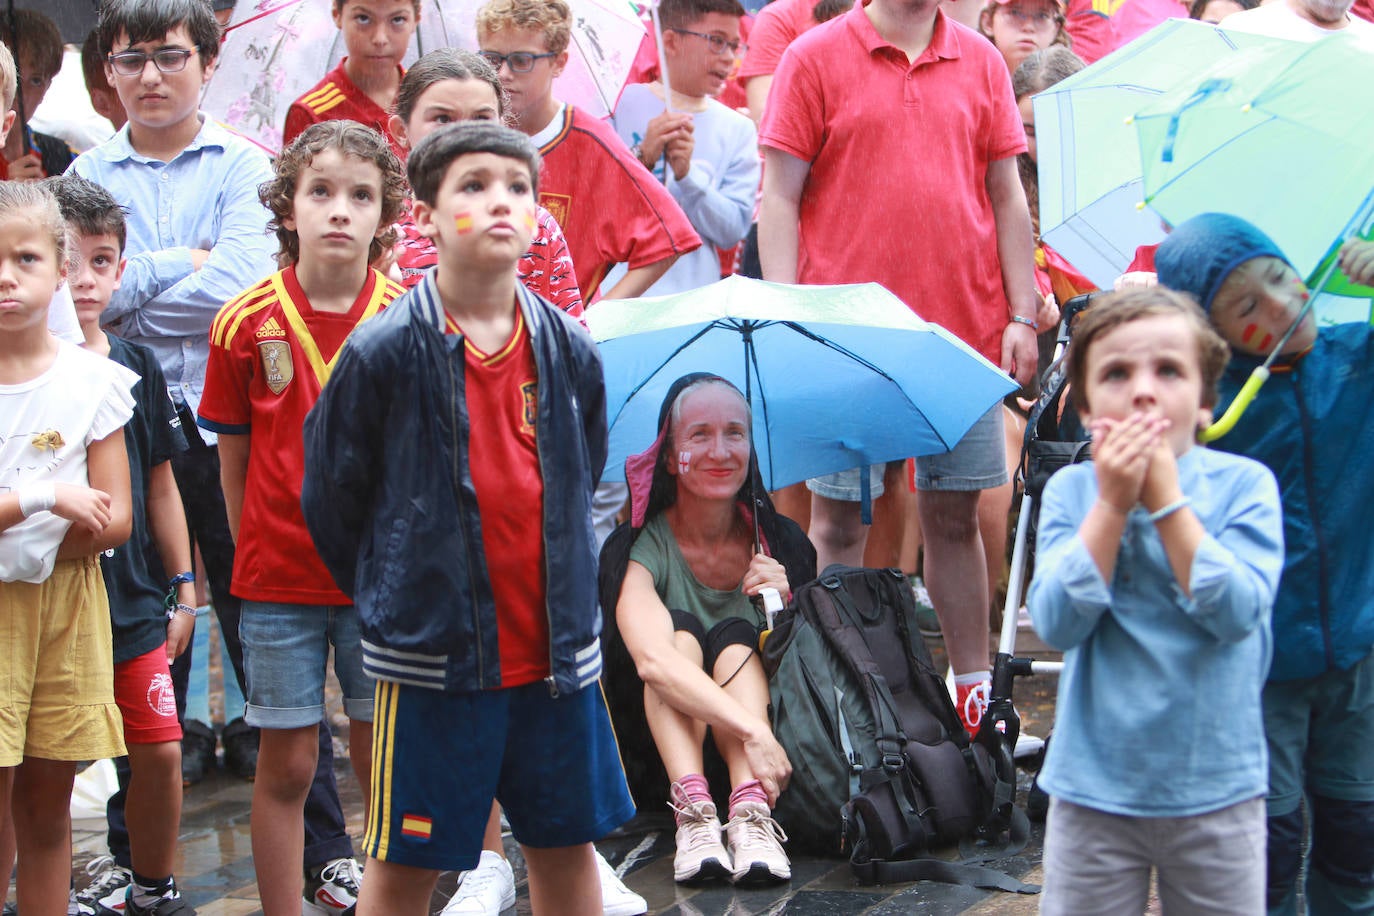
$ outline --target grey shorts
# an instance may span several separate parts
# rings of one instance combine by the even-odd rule
[[[1002,404],[998,401],[978,420],[949,452],[915,458],[917,490],[938,491],[976,491],[998,487],[1009,480],[1005,454]],[[851,469],[808,480],[807,487],[812,493],[838,501],[855,502],[861,501],[859,469]],[[883,495],[883,465],[869,467],[872,499]]]

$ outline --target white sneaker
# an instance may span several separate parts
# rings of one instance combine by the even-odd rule
[[[733,863],[733,880],[736,885],[769,884],[790,879],[790,862],[781,845],[787,838],[782,829],[771,816],[771,812],[766,805],[755,802],[742,802],[736,806],[734,815],[725,826],[729,850]]]
[[[648,911],[646,899],[628,888],[622,881],[614,869],[599,852],[594,850],[602,890],[603,916],[641,916]]]
[[[715,879],[729,879],[732,869],[730,856],[721,840],[722,829],[714,803],[709,801],[691,802],[674,785],[669,806],[682,817],[675,834],[674,878],[679,883],[689,883]]]
[[[113,856],[99,856],[87,864],[86,870],[93,878],[86,888],[76,893],[72,899],[76,906],[75,912],[84,916],[109,913],[122,914],[125,910],[127,889],[132,880],[132,871],[116,864]]]
[[[361,865],[350,856],[327,861],[317,870],[307,868],[303,889],[303,915],[308,916],[353,916],[363,874]]]
[[[443,916],[498,916],[502,911],[515,905],[516,897],[513,869],[505,858],[494,852],[482,850],[478,866],[474,869],[463,873],[456,892],[442,911]]]

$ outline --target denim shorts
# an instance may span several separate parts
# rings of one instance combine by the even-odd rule
[[[356,607],[243,601],[240,628],[248,686],[245,720],[251,725],[264,728],[287,729],[315,726],[324,716],[324,688],[330,645],[334,646],[334,668],[343,696],[345,712],[351,720],[372,722],[375,682],[363,672],[359,615]]]
[[[1009,480],[1005,454],[1002,403],[998,402],[979,418],[949,452],[915,458],[917,489],[931,491],[976,491],[998,487]],[[861,500],[859,469],[851,469],[807,480],[807,487],[812,493],[838,501],[857,502]],[[870,465],[869,470],[872,499],[876,499],[884,493],[884,465]]]

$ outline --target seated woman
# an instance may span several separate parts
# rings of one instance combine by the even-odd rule
[[[679,883],[727,877],[739,885],[788,880],[791,867],[780,843],[785,838],[770,812],[792,769],[768,722],[768,683],[757,651],[763,616],[749,600],[770,586],[787,599],[790,582],[814,579],[815,553],[797,525],[775,514],[758,477],[752,452],[749,405],[734,386],[719,377],[695,373],[673,383],[660,412],[660,436],[648,452],[627,461],[633,519],[614,533],[602,553],[603,606],[615,608],[616,627],[608,625],[608,688],[623,702],[629,690],[639,693],[644,718],[669,782],[668,803],[677,815],[675,878]],[[729,776],[728,822],[722,828],[705,775],[704,741],[708,726]],[[613,660],[626,650],[643,684],[627,685],[628,671]],[[634,732],[617,721],[623,749],[635,753],[626,740]],[[755,516],[763,549],[755,548]]]

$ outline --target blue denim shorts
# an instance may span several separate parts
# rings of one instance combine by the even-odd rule
[[[323,719],[325,680],[330,647],[334,647],[334,667],[344,699],[345,711],[351,720],[373,721],[374,681],[363,672],[359,615],[355,606],[330,606],[243,601],[240,628],[248,686],[245,720],[251,725],[264,728],[288,729],[312,726]]]

